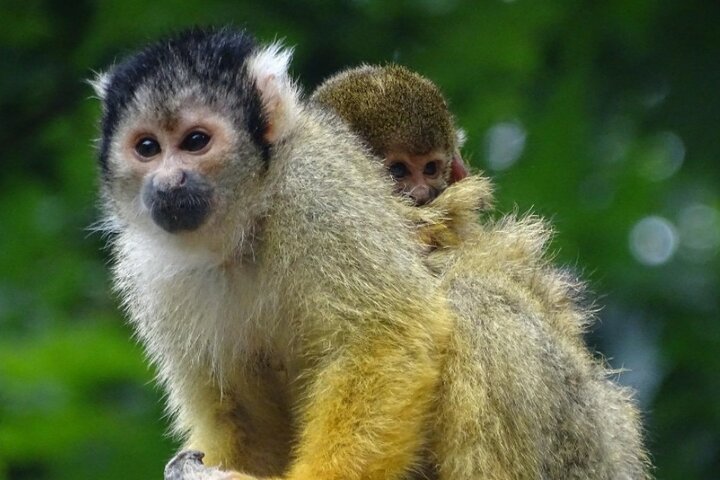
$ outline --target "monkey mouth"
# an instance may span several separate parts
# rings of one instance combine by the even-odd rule
[[[401,193],[407,197],[412,201],[415,206],[423,206],[428,204],[432,202],[436,199],[440,192],[437,188],[431,187],[428,191],[423,194],[420,194],[413,189],[407,190],[402,190]]]
[[[166,194],[155,200],[152,205],[151,212],[153,221],[161,228],[167,232],[172,233],[197,230],[206,220],[210,211],[210,202],[204,198],[196,198],[191,196],[175,194]]]
[[[197,230],[207,219],[211,210],[211,196],[204,192],[200,193],[181,188],[164,191],[152,191],[144,200],[149,206],[154,223],[169,233],[176,233]]]
[[[169,233],[175,233],[183,231],[193,231],[197,229],[204,223],[208,216],[210,209],[210,203],[207,199],[201,198],[200,199],[186,196],[180,196],[168,195],[167,198],[163,198],[156,200],[153,204],[151,211],[152,218],[155,223]]]
[[[174,233],[197,230],[208,218],[212,208],[213,188],[199,176],[194,174],[182,174],[174,183],[156,181],[152,178],[148,178],[143,187],[142,200],[149,210],[154,223],[169,233]]]

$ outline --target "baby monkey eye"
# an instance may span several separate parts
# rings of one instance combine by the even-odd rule
[[[392,177],[397,180],[405,177],[409,173],[406,165],[399,162],[397,162],[390,165],[388,169]]]
[[[150,158],[160,153],[161,149],[160,145],[157,140],[149,137],[143,137],[137,142],[135,146],[135,150],[137,154],[144,158]]]
[[[192,131],[185,137],[180,145],[180,149],[191,152],[197,152],[203,149],[209,142],[211,138],[210,135],[200,131]]]
[[[436,161],[431,161],[425,165],[423,172],[423,174],[429,176],[433,176],[437,174],[438,172],[438,162]]]

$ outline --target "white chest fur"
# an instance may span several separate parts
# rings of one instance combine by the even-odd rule
[[[116,241],[115,285],[140,339],[145,346],[150,359],[158,366],[161,381],[166,381],[178,362],[189,367],[197,367],[208,370],[221,386],[229,374],[250,356],[269,349],[277,326],[267,319],[276,317],[268,314],[272,293],[267,285],[261,285],[253,263],[222,264],[210,253],[184,248],[179,244],[154,242],[146,237],[125,232]]]

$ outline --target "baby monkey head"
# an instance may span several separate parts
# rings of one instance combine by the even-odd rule
[[[467,175],[459,151],[463,138],[462,132],[456,129],[446,101],[438,87],[428,79],[399,65],[375,66],[364,65],[337,74],[324,81],[313,94],[312,99],[319,104],[331,109],[340,116],[383,162],[396,185],[396,191],[410,198],[418,205],[430,202],[451,183]]]
[[[103,194],[110,217],[119,228],[131,226],[164,231],[176,235],[191,235],[195,232],[223,226],[228,231],[236,231],[249,221],[251,213],[242,203],[256,204],[261,181],[269,163],[273,145],[285,132],[298,101],[295,89],[287,74],[290,53],[277,46],[258,47],[251,36],[242,31],[193,29],[158,42],[129,57],[91,82],[103,104],[102,129],[99,157]]]

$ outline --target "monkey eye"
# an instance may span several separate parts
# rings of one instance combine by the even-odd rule
[[[183,139],[180,145],[180,149],[191,152],[197,152],[203,149],[209,142],[211,138],[210,135],[200,131],[192,131]]]
[[[431,161],[426,164],[423,171],[423,174],[427,176],[435,176],[438,172],[438,162],[436,161]]]
[[[404,163],[396,162],[387,167],[392,177],[397,180],[401,179],[408,175],[408,171],[407,167]]]
[[[137,142],[135,146],[135,150],[137,154],[144,158],[149,158],[153,157],[161,152],[161,147],[157,140],[150,137],[143,137]]]

